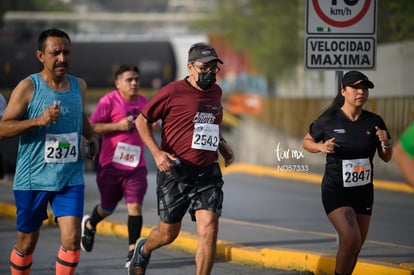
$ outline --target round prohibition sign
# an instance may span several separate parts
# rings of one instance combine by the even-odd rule
[[[319,4],[318,0],[312,0],[314,8],[318,16],[325,22],[332,26],[337,27],[348,27],[353,25],[360,21],[365,15],[369,9],[371,2],[371,0],[365,0],[365,2],[360,12],[354,17],[348,20],[344,21],[338,21],[328,17],[322,10]]]

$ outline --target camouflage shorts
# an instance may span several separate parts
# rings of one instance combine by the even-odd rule
[[[157,172],[157,187],[158,213],[161,221],[170,224],[181,221],[188,209],[192,219],[195,222],[195,211],[203,209],[211,211],[221,215],[222,210],[223,194],[222,188],[223,182],[220,170],[216,171],[216,170],[221,168],[215,162],[214,173],[212,169],[207,169],[208,173],[211,173],[211,177],[206,177],[205,174],[201,180],[194,179],[189,182],[185,182],[177,181],[171,172]]]

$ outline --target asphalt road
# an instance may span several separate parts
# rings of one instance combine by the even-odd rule
[[[288,269],[306,270],[310,266],[303,264],[314,255],[319,254],[334,257],[337,246],[335,232],[324,214],[321,203],[319,185],[303,180],[255,175],[237,172],[225,174],[223,217],[220,220],[219,242],[231,242],[254,252],[248,259],[260,266],[268,267],[258,269],[228,262],[237,260],[237,254],[233,254],[233,250],[224,248],[224,253],[218,253],[217,261],[212,274],[307,274],[307,272],[284,271]],[[378,274],[413,274],[409,271],[400,273],[402,267],[414,271],[414,223],[413,214],[414,204],[413,193],[386,190],[381,188],[376,188],[374,210],[368,239],[361,252],[359,262],[374,262],[373,266],[392,266],[397,268],[398,273],[375,273]],[[126,239],[98,234],[93,253],[83,253],[77,274],[125,274],[125,270],[122,266],[126,255]],[[177,246],[159,249],[153,254],[147,274],[194,274],[193,254],[176,251]],[[53,274],[53,265],[58,245],[58,228],[44,226],[42,230],[33,266],[33,274]],[[0,274],[7,274],[7,265],[10,249],[15,239],[14,222],[10,220],[1,220],[0,249]],[[146,234],[157,222],[155,188],[155,175],[152,171],[148,176],[149,186],[143,207],[145,227],[142,234]],[[98,194],[93,173],[87,173],[85,177],[86,185],[85,213],[89,213],[99,201]],[[110,223],[126,223],[126,207],[121,203],[113,215],[106,220]],[[0,186],[0,202],[13,203],[13,198],[10,186]],[[285,257],[291,257],[285,251],[296,251],[305,256],[286,265],[276,266]],[[182,230],[190,234],[195,233],[195,226],[188,215],[184,217]],[[369,274],[357,270],[355,274]],[[326,269],[334,268],[331,263]]]
[[[126,239],[109,236],[96,235],[96,248],[90,253],[86,253],[82,251],[81,258],[75,274],[100,275],[111,275],[126,274],[127,272],[124,267],[126,254]],[[195,267],[194,262],[194,258],[190,254],[167,248],[161,248],[153,253],[151,262],[147,270],[147,275],[155,275],[168,274],[173,275],[194,274]],[[40,237],[37,248],[34,254],[32,269],[32,275],[50,275],[55,274],[55,263],[56,255],[59,244],[59,230],[55,227],[47,226],[42,228]],[[292,275],[309,274],[306,272],[298,272],[249,267],[229,263],[220,259],[216,262],[212,275],[246,275],[250,274],[277,275]],[[10,219],[0,218],[0,274],[10,274],[8,265],[10,249],[15,242],[15,222]]]

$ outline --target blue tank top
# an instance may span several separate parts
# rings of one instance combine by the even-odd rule
[[[24,120],[35,118],[41,115],[47,106],[52,105],[56,99],[60,102],[60,115],[58,121],[45,126],[37,127],[31,129],[21,134],[19,138],[19,143],[16,170],[13,190],[29,190],[60,191],[66,186],[84,185],[84,181],[83,177],[84,171],[83,159],[80,152],[83,116],[82,94],[76,77],[67,74],[67,77],[70,82],[70,89],[64,92],[58,92],[51,89],[45,82],[38,73],[29,76],[34,84],[34,89],[33,96],[23,117]]]

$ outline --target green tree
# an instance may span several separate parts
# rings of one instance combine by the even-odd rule
[[[5,12],[10,11],[71,11],[70,7],[61,0],[0,0],[0,18],[3,18]],[[4,20],[0,21],[0,26],[4,26]]]
[[[234,48],[243,52],[247,52],[251,57],[253,64],[255,70],[266,77],[270,90],[273,90],[273,81],[282,74],[296,65],[302,57],[303,49],[303,35],[301,35],[303,28],[303,8],[300,6],[303,1],[297,1],[275,0],[271,1],[265,0],[247,0],[243,1],[235,0],[227,0],[225,1],[218,1],[218,9],[214,16],[209,19],[201,21],[199,27],[207,32],[222,36],[229,41]]]
[[[68,5],[64,4],[62,0],[2,0],[0,3],[0,15],[4,14],[4,12],[9,11],[57,11],[68,10]]]
[[[230,42],[234,49],[248,53],[252,60],[255,71],[266,77],[271,91],[274,79],[279,79],[303,59],[304,44],[303,40],[304,28],[304,16],[306,1],[302,0],[227,0],[218,2],[218,8],[209,19],[201,21],[198,27],[209,33],[221,35]],[[378,43],[393,42],[414,39],[414,5],[412,0],[378,0],[377,31]]]
[[[414,2],[411,0],[380,0],[378,6],[378,31],[377,33],[378,43],[382,43],[395,42],[414,39]]]

